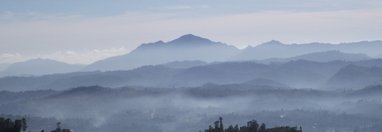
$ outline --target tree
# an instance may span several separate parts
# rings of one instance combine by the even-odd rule
[[[10,119],[5,119],[0,117],[0,132],[20,132],[21,130],[25,131],[26,129],[26,120],[24,119],[19,120],[15,120],[14,122]]]
[[[263,122],[260,127],[259,132],[266,132],[266,126]]]
[[[225,131],[226,132],[235,132],[234,128],[231,124]]]
[[[263,123],[262,123],[259,128],[259,125],[256,120],[253,120],[246,123],[248,124],[244,126],[240,126],[236,124],[235,126],[229,125],[230,126],[226,129],[224,129],[222,119],[220,116],[219,120],[214,122],[214,126],[215,125],[213,128],[210,124],[209,127],[209,128],[204,131],[207,132],[302,132],[302,129],[300,125],[299,131],[297,127],[291,127],[287,126],[283,127],[277,127],[269,128],[267,129],[265,124]]]
[[[247,131],[250,132],[258,132],[258,128],[259,126],[256,120],[252,120],[252,121],[247,122]]]
[[[237,123],[234,128],[234,130],[235,132],[239,132],[239,130],[240,132],[239,127]]]
[[[219,132],[224,132],[223,119],[222,117],[219,117],[219,123],[220,127]]]
[[[27,126],[26,119],[24,118],[22,118],[22,130],[25,132],[27,128]]]

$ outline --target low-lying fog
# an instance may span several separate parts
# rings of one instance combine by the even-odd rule
[[[262,63],[251,61],[244,62],[196,63],[179,62],[175,64],[170,64],[147,66],[124,71],[90,72],[81,72],[25,77],[8,77],[0,78],[0,102],[0,116],[14,118],[28,117],[28,131],[36,132],[42,129],[51,130],[55,127],[55,122],[62,122],[62,127],[71,129],[78,132],[105,132],[118,131],[141,132],[194,132],[203,131],[219,117],[223,117],[226,126],[233,124],[245,125],[247,121],[254,120],[266,123],[268,127],[281,126],[302,126],[304,132],[382,132],[382,84],[382,59],[371,59],[359,61],[340,61],[318,62],[303,60],[297,60],[274,63]]]
[[[338,91],[334,92],[286,88],[282,87],[250,86],[242,84],[230,85],[223,85],[207,84],[200,87],[178,89],[164,88],[125,87],[121,88],[106,88],[98,86],[80,87],[63,91],[52,91],[48,90],[21,92],[0,92],[2,98],[0,110],[6,116],[16,115],[26,116],[30,124],[28,130],[37,131],[44,129],[53,129],[56,121],[61,121],[63,126],[80,132],[107,131],[155,132],[161,131],[166,132],[177,132],[181,131],[192,132],[202,131],[221,115],[226,125],[239,123],[243,125],[247,121],[254,119],[265,123],[269,126],[302,126],[305,132],[346,131],[352,132],[357,130],[377,132],[381,130],[382,117],[379,113],[382,109],[381,92],[370,96],[364,96],[365,91]],[[10,97],[18,98],[17,102]],[[380,86],[368,88],[372,89]]]

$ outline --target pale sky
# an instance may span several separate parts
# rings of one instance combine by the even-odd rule
[[[254,46],[270,40],[277,40],[288,43],[327,42],[335,43],[368,40],[382,40],[382,0],[235,0],[192,0],[187,1],[181,0],[164,0],[158,1],[148,0],[24,0],[0,0],[0,63],[11,63],[36,58],[48,58],[70,63],[87,64],[108,57],[127,53],[143,43],[154,42],[160,40],[169,41],[182,35],[190,33],[232,45],[241,48],[250,45]]]

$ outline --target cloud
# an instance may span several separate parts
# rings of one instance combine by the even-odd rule
[[[38,58],[45,58],[52,59],[68,63],[81,64],[89,64],[99,60],[114,56],[122,55],[128,53],[128,52],[125,48],[121,47],[121,48],[101,49],[96,49],[85,51],[61,51],[50,54],[42,55]]]
[[[49,53],[30,55],[23,54],[19,53],[8,53],[0,54],[0,63],[12,63],[24,61],[32,59],[40,58],[51,59],[55,60],[72,64],[89,64],[99,60],[114,56],[122,55],[128,53],[128,52],[123,46],[119,48],[101,49],[97,49],[81,51],[60,51]]]
[[[23,56],[19,53],[2,53],[4,54],[0,54],[0,63],[12,63],[16,62],[23,61],[30,59],[29,57]]]

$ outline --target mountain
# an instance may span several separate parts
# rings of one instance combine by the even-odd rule
[[[98,61],[84,68],[84,70],[89,71],[99,70],[103,71],[114,70],[124,70],[131,69],[146,65],[154,65],[167,63],[175,61],[198,60],[207,62],[220,61],[224,61],[228,58],[238,53],[240,51],[236,47],[227,45],[223,43],[218,42],[214,42],[205,38],[199,37],[191,34],[187,34],[176,39],[168,42],[159,41],[154,43],[143,44],[131,52],[127,54],[119,56],[113,57]]]
[[[371,97],[375,96],[379,98],[382,94],[382,85],[377,85],[373,86],[369,86],[362,89],[357,90],[350,93],[352,94],[349,95],[356,96],[360,96]]]
[[[242,84],[250,85],[255,86],[266,86],[278,88],[286,88],[290,87],[286,85],[272,80],[260,78],[258,78],[256,79],[250,80],[243,83]]]
[[[174,85],[179,87],[186,86],[198,86],[202,85],[206,83],[227,84],[237,83],[241,82],[248,81],[258,78],[263,78],[272,80],[287,85],[291,87],[300,88],[315,88],[323,83],[328,79],[336,72],[341,68],[351,62],[344,62],[340,61],[336,62],[317,62],[301,60],[284,63],[270,64],[264,64],[253,62],[233,62],[215,63],[202,66],[194,67],[180,71],[174,76],[172,80]]]
[[[338,51],[348,53],[362,53],[372,57],[376,58],[380,57],[380,51],[382,51],[382,41],[365,41],[346,43],[335,44],[325,43],[317,43],[295,44],[284,44],[278,41],[272,40],[272,41],[264,43],[255,47],[248,47],[243,50],[237,55],[230,59],[237,60],[260,60],[272,58],[288,58],[301,55],[306,54],[317,52],[321,52],[337,50]]]
[[[125,71],[113,71],[101,72],[97,71],[91,72],[78,72],[58,74],[54,74],[39,76],[13,76],[0,78],[0,90],[18,91],[31,90],[49,89],[60,90],[64,90],[70,88],[84,86],[90,86],[97,85],[109,87],[120,87],[129,85],[150,86],[168,86],[169,82],[174,74],[178,72],[178,69],[174,69],[162,66],[145,66],[133,70]]]
[[[330,85],[325,85],[331,78],[334,84],[339,84],[339,86],[348,85],[361,88],[367,85],[374,85],[373,81],[382,77],[379,73],[382,68],[382,59],[372,59],[374,60],[355,61],[357,62],[343,61],[318,62],[303,60],[292,61],[284,63],[278,63],[262,64],[251,61],[243,62],[233,62],[213,63],[185,68],[172,68],[161,65],[145,66],[130,70],[122,71],[108,71],[102,72],[98,71],[92,72],[79,72],[28,77],[8,77],[0,78],[0,90],[8,90],[13,91],[30,90],[47,89],[62,90],[75,87],[96,85],[113,88],[116,87],[133,86],[171,88],[196,87],[201,86],[208,83],[212,83],[220,85],[229,84],[237,84],[245,82],[254,85],[270,85],[276,87],[288,86],[292,88],[330,88]],[[357,68],[349,69],[348,65],[352,65],[360,68],[361,73],[366,67],[366,74],[353,73],[359,71]],[[364,80],[365,82],[358,83],[357,80]],[[353,86],[352,82],[357,83]],[[350,80],[346,78],[355,78]],[[371,67],[371,71],[367,70]]]
[[[372,60],[367,60],[357,61],[353,63],[354,65],[366,67],[378,67],[382,68],[382,59],[370,59]]]
[[[343,61],[357,61],[371,59],[370,57],[364,54],[358,53],[345,53],[338,51],[327,51],[323,52],[319,52],[313,53],[297,56],[292,58],[292,60],[298,60],[300,59],[313,61],[322,62],[326,62],[338,60]]]
[[[47,59],[31,59],[33,60],[28,60],[23,62],[19,62],[9,65],[5,70],[0,72],[0,76],[23,76],[28,75],[26,76],[35,75],[40,75],[58,73],[63,73],[74,72],[80,70],[83,66],[84,65],[79,65],[69,64],[53,60]]]
[[[109,87],[119,87],[127,85],[153,87],[181,87],[200,86],[207,83],[225,84],[242,83],[240,82],[250,81],[258,83],[270,83],[265,81],[261,82],[261,80],[253,81],[253,79],[260,78],[265,78],[285,84],[292,87],[312,87],[320,84],[329,78],[339,69],[348,63],[338,62],[322,63],[306,61],[294,61],[282,64],[268,64],[268,65],[251,62],[230,62],[209,64],[182,69],[165,67],[160,65],[156,66],[146,66],[131,70],[125,71],[91,72],[83,72],[64,74],[49,75],[38,77],[10,77],[0,78],[0,89],[13,91],[39,89],[58,89],[60,90],[72,87],[98,85]]]
[[[349,65],[347,66],[342,68],[332,77],[327,82],[325,87],[332,89],[359,89],[367,86],[374,85],[382,84],[382,68],[380,67],[369,67],[354,65]]]
[[[258,62],[264,63],[277,62],[285,62],[297,60],[305,60],[319,62],[341,61],[358,61],[372,59],[372,58],[364,54],[358,53],[345,53],[335,50],[330,51],[318,52],[317,52],[300,55],[294,57],[286,58],[274,58],[257,61]]]
[[[59,98],[68,97],[79,96],[92,95],[92,94],[99,97],[100,95],[107,94],[111,94],[109,93],[113,90],[112,89],[99,86],[95,85],[97,86],[86,86],[73,88],[66,90],[65,90],[58,94],[56,94],[49,96],[49,98],[53,98],[61,97]]]
[[[196,60],[194,61],[176,61],[163,64],[162,65],[166,67],[173,68],[178,68],[182,69],[189,68],[193,67],[198,66],[206,65],[208,63],[201,61]]]

